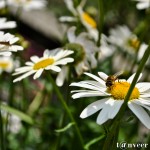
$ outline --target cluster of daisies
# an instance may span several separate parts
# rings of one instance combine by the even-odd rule
[[[70,72],[72,76],[80,76],[84,73],[88,76],[95,80],[82,81],[70,84],[73,86],[84,88],[84,90],[73,90],[72,93],[73,93],[72,98],[74,99],[78,98],[87,97],[103,96],[106,98],[102,98],[86,107],[83,111],[80,116],[81,118],[85,118],[99,111],[100,112],[97,118],[97,123],[101,124],[105,123],[108,119],[113,119],[119,111],[123,103],[128,90],[133,79],[134,75],[131,76],[127,81],[124,79],[117,81],[110,87],[106,86],[106,81],[109,76],[102,72],[98,72],[99,77],[87,72],[95,68],[107,58],[114,55],[117,50],[122,51],[127,53],[132,56],[137,55],[137,61],[140,61],[144,53],[148,46],[146,43],[142,43],[138,38],[126,25],[118,26],[115,28],[110,30],[108,36],[102,33],[99,43],[100,43],[100,47],[95,44],[99,41],[98,34],[97,23],[90,15],[83,10],[86,0],[81,0],[80,4],[75,8],[74,5],[73,0],[64,0],[65,3],[68,9],[72,14],[72,16],[63,16],[58,19],[62,22],[80,22],[84,28],[84,32],[79,33],[77,34],[75,26],[70,27],[67,31],[67,42],[62,48],[58,48],[51,50],[46,49],[43,53],[42,57],[35,56],[31,56],[30,61],[27,61],[23,67],[16,68],[13,74],[14,76],[18,76],[12,81],[15,82],[20,81],[28,76],[33,75],[33,79],[37,79],[42,75],[43,71],[57,72],[56,83],[59,86],[63,86],[64,82],[68,79]],[[146,110],[150,110],[150,88],[149,90],[150,83],[145,83],[137,83],[130,98],[128,102],[128,106],[131,110],[139,119],[146,127],[150,129],[150,118],[146,111]],[[13,52],[22,51],[23,47],[16,44],[19,38],[11,34],[0,31],[0,73],[4,70],[9,72],[12,71],[12,58],[11,56]],[[41,8],[46,5],[46,1],[30,0],[8,0],[5,2],[2,0],[0,3],[0,8],[5,7],[7,1],[8,8],[10,6],[19,7],[23,7],[27,10],[31,8]],[[15,21],[6,21],[6,18],[0,18],[0,30],[8,29],[17,27]],[[143,9],[145,8],[149,8],[149,3],[144,2],[140,2],[137,4],[137,8]]]

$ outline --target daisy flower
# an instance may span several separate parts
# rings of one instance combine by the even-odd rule
[[[6,18],[0,18],[0,30],[6,29],[15,28],[16,26],[16,22],[14,21],[6,21]]]
[[[4,34],[6,33],[2,32],[0,32],[0,55],[9,56],[10,56],[12,52],[16,52],[20,50],[23,50],[23,47],[18,45],[15,45],[15,44],[19,39],[20,38],[16,37],[13,35],[9,33]]]
[[[75,34],[76,27],[72,27],[68,29],[67,35],[69,43],[64,46],[68,49],[70,49],[74,51],[74,61],[73,65],[77,75],[80,76],[83,72],[92,69],[90,68],[95,68],[97,65],[97,61],[95,57],[96,52],[100,51],[99,50],[99,49],[95,44],[94,42],[90,40],[88,34],[84,32],[80,33],[77,37]],[[62,86],[64,82],[68,75],[68,66],[64,66],[61,71],[58,75],[56,81],[56,82],[58,86]]]
[[[97,41],[98,37],[97,23],[96,22],[90,15],[83,10],[83,8],[86,2],[86,0],[82,0],[78,6],[77,7],[76,9],[74,6],[73,0],[64,0],[65,3],[68,9],[73,15],[73,17],[71,16],[64,16],[60,17],[59,21],[60,20],[62,22],[75,22],[80,21],[87,30],[88,32],[91,36],[92,37]]]
[[[145,9],[150,8],[150,0],[133,0],[138,2],[136,6],[138,8],[136,9],[142,10],[140,9]]]
[[[5,0],[1,0],[0,3],[0,9],[4,8],[5,6]]]
[[[22,126],[21,121],[21,119],[17,116],[13,114],[10,114],[10,112],[8,116],[8,114],[5,110],[1,110],[2,116],[2,117],[4,120],[8,119],[8,126],[7,127],[8,131],[10,131],[12,133],[17,134],[20,130]],[[8,105],[7,104],[3,102],[4,105]]]
[[[127,79],[129,80],[123,80],[125,79],[120,80],[116,80],[111,86],[106,86],[106,81],[108,77],[109,76],[102,72],[98,72],[99,76],[99,77],[94,75],[90,73],[85,73],[86,75],[90,77],[95,80],[90,80],[78,82],[76,83],[72,83],[71,86],[81,87],[86,89],[82,90],[76,90],[72,91],[73,95],[72,96],[73,99],[85,97],[96,97],[101,96],[100,100],[94,102],[86,107],[82,112],[80,116],[81,118],[85,118],[90,116],[98,111],[100,111],[97,118],[97,123],[101,125],[102,124],[106,122],[107,120],[112,119],[116,116],[120,109],[124,101],[124,99],[127,93],[135,75],[136,74],[134,74]],[[150,83],[146,82],[140,82],[142,83],[137,83],[133,91],[127,104],[129,108],[145,126],[149,129],[150,129],[150,117],[146,111],[145,109],[149,110],[150,112]],[[141,78],[142,74],[141,74],[138,80]]]
[[[8,0],[6,1],[8,6],[8,7],[12,8],[11,7],[21,8],[20,7],[28,11],[28,10],[35,9],[40,9],[46,6],[47,2],[46,0]],[[0,2],[1,5],[0,6],[6,7],[5,6],[5,0],[2,0],[1,4]]]
[[[8,126],[8,130],[13,133],[16,134],[20,132],[18,131],[20,131],[22,126],[21,121],[21,120],[18,116],[11,114],[10,115],[8,119],[8,123],[9,121]]]
[[[106,35],[102,34],[101,36],[101,40],[100,43],[101,43],[99,48],[100,50],[98,54],[98,61],[101,62],[105,60],[107,58],[113,55],[115,51],[115,47],[112,45],[108,44],[108,37]]]
[[[73,53],[74,52],[70,50],[56,49],[55,50],[48,51],[50,50],[45,50],[43,54],[43,57],[33,56],[29,59],[31,59],[31,61],[26,62],[26,66],[22,67],[16,69],[14,74],[12,75],[18,75],[23,74],[14,80],[13,82],[16,82],[21,80],[33,74],[34,74],[34,77],[32,78],[36,79],[39,78],[44,70],[51,70],[56,72],[60,72],[61,70],[61,68],[57,65],[66,65],[66,64],[74,61],[74,59],[70,57],[66,57]]]
[[[11,57],[7,57],[3,56],[4,57],[0,57],[0,75],[3,71],[10,72],[13,70],[14,65],[13,64],[13,59],[12,61]]]
[[[112,44],[129,53],[130,54],[137,54],[135,53],[139,54],[137,56],[139,61],[141,59],[143,55],[142,55],[145,51],[148,46],[148,45],[144,43],[140,43],[140,42],[137,36],[131,32],[129,28],[128,27],[124,25],[125,26],[118,26],[114,29],[111,29],[110,32],[110,36],[108,37],[108,41]]]

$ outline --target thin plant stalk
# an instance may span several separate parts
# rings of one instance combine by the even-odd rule
[[[97,46],[100,46],[101,44],[101,37],[103,28],[104,18],[104,13],[103,4],[103,0],[98,0],[99,16],[99,23],[98,30],[99,32],[98,37]]]
[[[1,150],[5,150],[4,141],[4,136],[3,123],[2,113],[0,109],[0,148]],[[0,104],[1,106],[1,102]]]
[[[61,103],[69,117],[72,122],[76,124],[74,124],[76,132],[82,147],[84,147],[83,139],[78,126],[77,125],[75,120],[72,114],[65,101],[59,89],[56,84],[51,75],[49,75],[48,78],[51,82],[58,97]]]
[[[108,135],[108,137],[107,137],[104,145],[103,150],[107,150],[110,147],[112,138],[113,136],[113,131],[114,131],[116,127],[116,123],[119,122],[120,122],[121,118],[122,118],[124,113],[127,106],[128,101],[136,84],[139,77],[141,73],[145,66],[146,62],[148,59],[150,55],[150,43],[149,41],[149,45],[143,56],[141,61],[138,67],[137,71],[133,80],[127,93],[125,97],[124,102],[118,114],[115,119],[110,132]],[[118,127],[119,129],[119,126]]]
[[[67,97],[66,102],[67,106],[69,101],[70,95],[70,87],[69,87],[71,79],[71,69],[70,71],[71,67],[69,67],[68,79],[67,88],[67,94],[66,98]],[[59,128],[62,128],[64,126],[66,118],[66,112],[64,111],[62,115],[62,117],[59,124]],[[64,133],[59,133],[57,138],[56,147],[56,148],[54,149],[59,150],[60,145],[60,141],[61,137],[63,134]]]

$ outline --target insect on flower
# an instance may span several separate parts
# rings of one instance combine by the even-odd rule
[[[106,80],[106,83],[105,83],[107,87],[112,87],[110,86],[114,85],[115,82],[122,73],[123,75],[123,71],[120,71],[118,72],[113,75],[108,76]]]

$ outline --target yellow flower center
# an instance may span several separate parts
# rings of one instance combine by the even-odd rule
[[[9,62],[0,62],[0,68],[5,69],[9,67]]]
[[[129,45],[135,49],[135,50],[138,49],[139,45],[140,45],[140,41],[137,39],[134,38],[129,40]]]
[[[126,82],[118,82],[120,81],[116,82],[110,87],[109,86],[107,90],[113,97],[113,98],[117,100],[117,99],[120,100],[124,100],[127,93],[129,89],[130,85],[130,83]],[[138,88],[135,87],[132,92],[131,97],[130,95],[130,100],[137,99],[139,98],[140,94]]]
[[[42,68],[46,68],[47,66],[51,65],[56,61],[52,58],[49,58],[42,60],[38,62],[35,64],[34,64],[33,68],[34,70],[38,70]]]
[[[82,15],[84,21],[88,23],[91,27],[96,28],[97,26],[97,25],[94,19],[86,13],[84,12]]]

